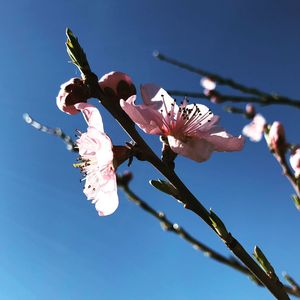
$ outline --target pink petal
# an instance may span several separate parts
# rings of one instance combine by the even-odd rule
[[[159,135],[162,134],[162,117],[160,113],[156,110],[148,107],[149,106],[143,105],[135,105],[134,102],[136,98],[135,94],[126,100],[128,101],[120,100],[120,104],[122,108],[129,116],[141,129],[147,133],[151,134],[155,134]]]
[[[245,136],[249,137],[250,140],[254,142],[258,142],[261,140],[265,125],[266,125],[266,121],[264,117],[262,115],[258,114],[256,114],[251,123],[247,125],[243,128],[242,132]]]
[[[89,126],[97,128],[99,131],[104,132],[103,121],[102,123],[102,118],[98,109],[94,106],[90,104],[86,103],[79,103],[74,105],[75,108],[81,111],[85,119],[85,120]]]
[[[223,128],[217,127],[215,127],[210,131],[208,136],[204,139],[213,145],[215,151],[224,152],[238,151],[242,150],[245,141],[243,137],[240,135],[239,137],[235,137],[226,132]]]
[[[113,191],[116,190],[116,177],[115,172],[111,164],[110,166],[106,166],[102,168],[102,171],[100,167],[96,169],[91,166],[90,168],[85,168],[85,172],[86,170],[88,174],[86,177],[84,190],[83,191],[89,200],[92,200],[93,203],[97,202],[99,198],[99,194],[104,193],[108,193]]]
[[[200,81],[200,83],[204,89],[208,90],[209,91],[214,90],[216,87],[216,82],[207,77],[203,77]]]
[[[171,148],[175,153],[185,156],[193,160],[198,162],[202,162],[208,160],[212,153],[214,149],[214,146],[210,143],[204,139],[193,138],[189,138],[186,143],[177,139],[172,136],[168,136],[168,141]]]
[[[171,105],[174,103],[174,99],[162,88],[157,85],[153,84],[143,84],[145,85],[141,85],[141,92],[144,103],[148,106],[152,106],[153,109],[159,110],[163,110],[164,114],[166,114],[166,112],[170,111],[172,107]]]
[[[117,95],[117,87],[120,82],[121,81],[125,81],[128,85],[128,86],[132,85],[132,81],[130,77],[130,76],[125,73],[116,71],[112,71],[102,76],[99,81],[99,84],[103,91],[106,87],[111,88]]]
[[[64,112],[68,114],[74,115],[78,113],[80,112],[76,109],[75,109],[73,105],[66,105],[66,98],[68,97],[68,93],[64,91],[66,90],[61,89],[57,97],[56,98],[56,103],[59,109]]]
[[[115,212],[118,207],[119,203],[117,192],[117,190],[107,193],[102,193],[102,191],[99,195],[99,200],[96,202],[95,207],[98,212],[99,216],[106,216],[110,215]]]

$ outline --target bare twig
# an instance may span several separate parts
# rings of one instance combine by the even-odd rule
[[[122,176],[118,175],[118,186],[122,188],[129,200],[130,200],[138,206],[158,220],[164,230],[175,233],[193,246],[195,250],[201,251],[205,255],[220,263],[228,266],[240,272],[249,276],[253,280],[260,286],[264,286],[260,282],[255,279],[250,271],[243,265],[233,257],[227,257],[219,253],[198,240],[191,235],[182,227],[177,224],[169,220],[163,212],[157,211],[153,208],[146,202],[136,195],[129,186],[129,180],[126,179],[126,175]],[[296,289],[296,283],[292,284],[290,280],[289,282],[292,286],[292,287],[284,285],[284,287],[287,293],[300,298],[300,290],[298,285]],[[287,278],[288,274],[284,276]]]
[[[225,85],[244,93],[249,94],[256,96],[260,99],[260,103],[265,105],[276,104],[281,104],[288,105],[300,108],[300,101],[298,100],[291,99],[287,97],[276,94],[271,94],[252,87],[248,87],[233,80],[225,78],[219,75],[193,66],[179,61],[162,54],[157,51],[154,52],[154,57],[161,60],[186,70],[197,74],[201,76],[207,77],[213,81],[214,81],[220,85]]]
[[[70,136],[66,135],[60,128],[51,128],[44,125],[33,119],[28,113],[24,113],[23,116],[23,118],[25,122],[33,127],[38,130],[46,133],[52,135],[56,136],[63,140],[64,143],[66,144],[67,150],[71,151],[78,152],[78,150],[75,143],[73,141]]]
[[[221,92],[216,92],[214,91],[219,103],[225,102],[244,103],[254,103],[262,105],[270,105],[272,104],[283,105],[287,104],[285,100],[280,99],[277,101],[271,102],[267,99],[253,96],[246,96],[226,95],[219,93]],[[211,100],[212,96],[201,93],[184,91],[174,90],[168,90],[168,93],[173,96],[179,96],[191,98]],[[300,101],[298,105],[298,103],[295,103],[294,107],[295,106],[300,108]]]

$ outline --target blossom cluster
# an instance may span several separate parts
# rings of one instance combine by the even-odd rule
[[[133,122],[146,133],[161,136],[174,153],[191,159],[197,162],[203,162],[209,159],[213,152],[223,152],[240,151],[244,144],[244,139],[241,135],[237,137],[232,136],[223,128],[218,125],[219,117],[214,115],[209,108],[201,104],[190,104],[186,98],[178,104],[165,90],[154,84],[146,84],[141,86],[141,92],[143,104],[136,105],[136,92],[133,84],[129,76],[121,72],[112,72],[103,76],[99,82],[99,88],[114,101],[117,99],[117,105],[123,109]],[[90,96],[89,91],[83,80],[75,77],[62,85],[57,98],[57,105],[59,109],[68,114],[75,114],[81,112],[88,126],[87,131],[83,133],[79,132],[77,143],[79,154],[79,161],[75,166],[79,167],[84,177],[85,184],[83,192],[94,205],[100,216],[112,214],[118,206],[118,200],[116,178],[116,164],[114,158],[112,142],[105,132],[100,112],[95,106],[86,103]]]
[[[280,161],[282,160],[289,148],[291,148],[289,161],[291,166],[294,171],[294,176],[299,179],[300,175],[300,145],[290,147],[286,140],[284,127],[280,122],[276,121],[273,122],[272,125],[268,125],[266,119],[260,114],[256,114],[254,107],[249,104],[246,107],[246,115],[253,119],[252,120],[251,123],[245,126],[242,131],[245,136],[249,137],[250,140],[254,142],[259,142],[264,134],[269,148]]]

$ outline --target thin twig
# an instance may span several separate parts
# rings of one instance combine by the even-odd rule
[[[226,95],[222,94],[219,92],[215,92],[219,103],[225,102],[244,103],[256,103],[262,105],[273,105],[271,104],[279,105],[283,105],[287,104],[285,100],[280,99],[277,101],[269,101],[268,99],[264,98],[257,97],[251,96],[244,96]],[[191,98],[202,99],[206,99],[210,101],[212,97],[203,93],[174,90],[168,90],[168,93],[173,96],[179,96]],[[300,108],[300,101],[299,103],[289,104],[297,107]]]
[[[251,94],[257,96],[261,99],[261,103],[266,105],[271,104],[283,104],[292,106],[300,108],[300,101],[298,100],[291,99],[287,97],[276,94],[271,94],[252,87],[248,87],[233,80],[225,78],[219,75],[193,66],[179,61],[171,58],[156,51],[154,53],[154,57],[168,63],[189,71],[197,74],[201,76],[207,77],[213,81],[214,81],[220,85],[225,85],[242,92],[247,94]]]
[[[293,291],[295,291],[295,293],[300,294],[300,286],[291,276],[284,272],[283,275],[287,281],[292,287]]]
[[[66,145],[68,151],[78,152],[78,149],[73,141],[70,136],[66,135],[60,128],[52,128],[48,127],[33,119],[28,113],[24,113],[23,116],[23,118],[25,122],[33,127],[38,130],[46,133],[52,135],[59,137]]]

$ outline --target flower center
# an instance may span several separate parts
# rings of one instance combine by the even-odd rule
[[[193,104],[189,104],[189,100],[185,97],[183,101],[181,101],[179,107],[174,99],[169,108],[165,100],[164,95],[162,95],[163,107],[160,111],[162,118],[163,123],[162,130],[166,136],[169,135],[173,136],[178,139],[185,141],[190,137],[201,131],[201,127],[203,127],[203,132],[207,131],[203,126],[207,123],[211,122],[213,115],[211,111],[207,107],[203,105]]]

